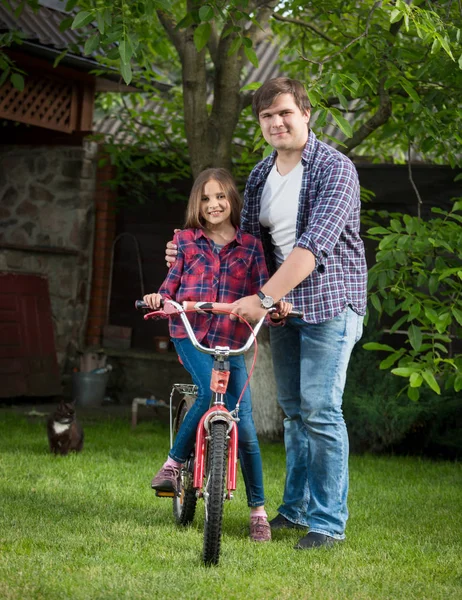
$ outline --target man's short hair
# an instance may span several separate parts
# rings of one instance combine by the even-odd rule
[[[286,77],[279,77],[268,80],[254,93],[252,104],[253,111],[258,120],[261,112],[269,107],[280,94],[291,94],[297,106],[303,114],[311,109],[311,105],[305,89],[303,85],[300,81]]]

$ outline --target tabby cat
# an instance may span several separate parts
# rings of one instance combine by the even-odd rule
[[[48,419],[47,424],[47,429],[50,451],[56,454],[66,455],[71,451],[80,452],[83,447],[84,435],[82,427],[76,418],[74,402],[65,402],[63,399]]]

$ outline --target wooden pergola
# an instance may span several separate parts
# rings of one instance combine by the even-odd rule
[[[8,79],[0,88],[0,118],[35,126],[68,134],[79,133],[88,133],[92,131],[95,88],[95,77],[86,73],[62,66],[54,67],[47,61],[15,51],[8,51],[9,55],[17,65],[28,73],[23,91],[18,91]]]

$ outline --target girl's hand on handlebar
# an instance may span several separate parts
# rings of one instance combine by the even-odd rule
[[[276,312],[274,312],[269,316],[273,320],[280,320],[286,318],[291,311],[292,311],[293,305],[292,303],[281,300],[275,304]]]
[[[143,295],[143,300],[150,308],[154,310],[158,310],[161,306],[162,297],[161,295],[157,293],[152,293],[154,294],[148,294],[144,296]]]

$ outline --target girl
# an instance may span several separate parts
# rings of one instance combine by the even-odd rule
[[[261,242],[254,237],[239,230],[241,203],[240,195],[230,174],[223,168],[204,170],[194,182],[187,207],[185,229],[176,234],[174,238],[178,248],[177,260],[171,268],[158,293],[144,296],[144,301],[154,310],[159,308],[161,299],[173,299],[180,303],[187,300],[231,303],[242,297],[258,292],[268,277]],[[170,318],[170,334],[180,359],[198,387],[198,396],[180,428],[166,462],[152,480],[152,489],[177,492],[180,470],[194,446],[197,424],[209,407],[210,393],[209,389],[213,358],[194,349],[178,316]],[[271,541],[271,532],[264,506],[262,463],[252,412],[250,392],[248,387],[240,403],[238,430],[239,457],[250,511],[250,538],[259,542]],[[191,312],[190,320],[198,340],[205,346],[227,345],[242,346],[250,333],[245,324],[226,315],[203,315]],[[230,357],[231,376],[226,398],[228,410],[233,410],[247,378],[244,356]],[[286,316],[291,309],[290,303],[280,302],[279,316]]]

